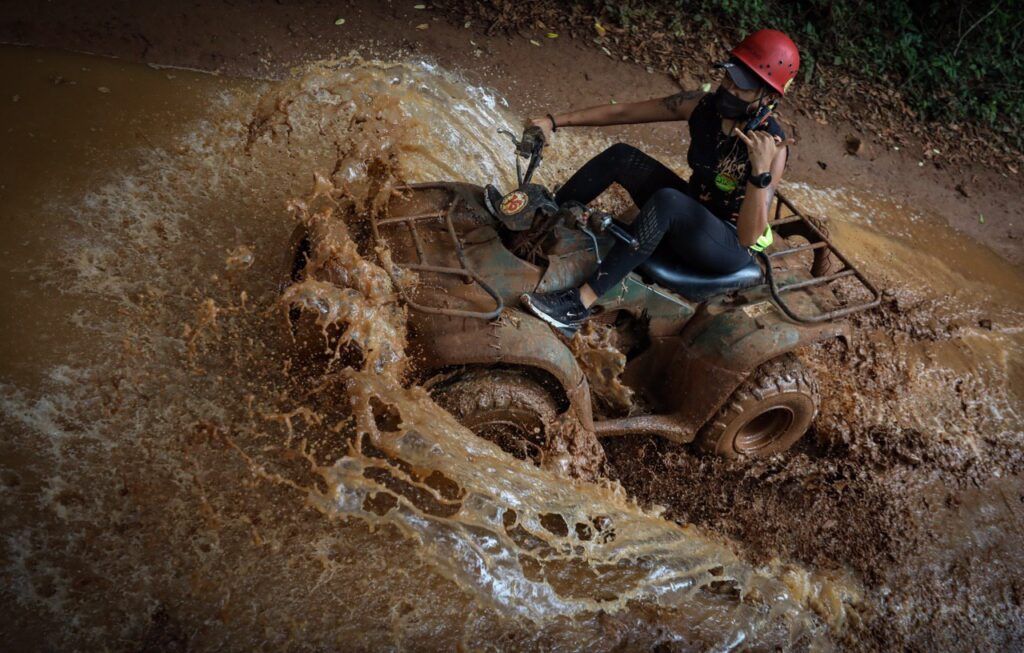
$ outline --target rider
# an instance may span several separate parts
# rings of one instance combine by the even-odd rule
[[[798,72],[799,54],[793,41],[780,31],[765,29],[751,34],[732,50],[730,60],[715,65],[727,72],[714,94],[689,89],[665,98],[624,104],[604,105],[531,120],[550,137],[550,133],[569,126],[599,126],[681,120],[689,121],[690,142],[687,158],[693,173],[687,182],[666,166],[640,150],[619,142],[588,161],[555,194],[559,205],[575,200],[586,205],[615,182],[623,187],[640,210],[631,228],[640,245],[637,251],[618,241],[583,287],[549,293],[525,293],[521,300],[532,313],[559,328],[574,332],[591,313],[591,306],[652,254],[665,235],[673,253],[691,269],[710,275],[728,275],[751,263],[752,251],[762,251],[772,240],[767,214],[785,167],[788,151],[784,132],[771,114],[751,131],[743,132],[749,121],[781,98]]]

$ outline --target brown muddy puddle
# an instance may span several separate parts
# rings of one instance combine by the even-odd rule
[[[656,482],[640,488],[621,464],[618,475],[632,495],[664,506],[679,525],[638,504],[618,484],[575,481],[515,460],[463,430],[418,388],[402,388],[404,313],[380,268],[355,250],[341,219],[371,207],[390,182],[453,178],[478,183],[509,178],[511,156],[496,128],[518,124],[501,99],[427,64],[334,63],[281,83],[259,83],[43,51],[0,49],[6,150],[2,158],[3,304],[0,470],[4,636],[20,648],[299,649],[825,649],[871,629],[871,618],[895,605],[853,557],[823,556],[745,536],[694,510],[688,518]],[[972,460],[991,475],[1016,472],[1009,449],[1020,445],[1022,276],[974,244],[946,237],[949,230],[874,197],[793,185],[791,198],[831,217],[837,239],[890,293],[886,310],[858,321],[862,334],[847,351],[808,352],[831,389],[807,450],[767,466],[776,477],[844,458],[884,469],[889,456],[930,456],[941,441],[943,460]],[[334,225],[321,261],[338,275],[322,310],[356,317],[347,338],[368,354],[363,368],[306,369],[287,338],[277,281],[293,220],[320,217]],[[1019,484],[1003,482],[1001,502],[962,503],[964,533],[1019,542]],[[585,134],[556,141],[540,176],[550,184],[607,143]],[[1006,598],[977,592],[962,601],[999,606]],[[672,450],[682,467],[715,464]],[[937,560],[931,545],[912,549],[925,566]],[[938,466],[921,473],[933,478],[956,466]]]

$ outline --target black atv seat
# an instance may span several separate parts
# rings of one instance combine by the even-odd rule
[[[714,295],[759,284],[763,282],[763,271],[754,258],[746,265],[735,272],[722,276],[709,275],[692,270],[679,263],[671,250],[667,248],[658,248],[652,256],[635,269],[645,281],[659,285],[679,294],[692,301],[700,302]]]

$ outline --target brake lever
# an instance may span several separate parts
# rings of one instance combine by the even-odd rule
[[[588,216],[588,225],[593,224],[594,229],[599,233],[609,232],[633,251],[638,251],[640,246],[639,240],[631,234],[617,225],[610,214],[597,211],[592,211]]]
[[[598,265],[602,264],[602,258],[600,252],[598,241],[596,236],[585,224],[581,224],[580,229],[591,238],[594,246],[594,250]]]
[[[518,153],[520,147],[520,143],[515,134],[509,130],[504,128],[500,128],[497,130],[500,135],[505,135],[509,137]]]

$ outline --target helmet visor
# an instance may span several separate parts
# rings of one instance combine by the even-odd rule
[[[738,88],[745,90],[752,90],[761,88],[764,85],[759,77],[745,65],[734,58],[724,62],[717,63],[715,67],[725,69],[731,80],[735,83]]]

